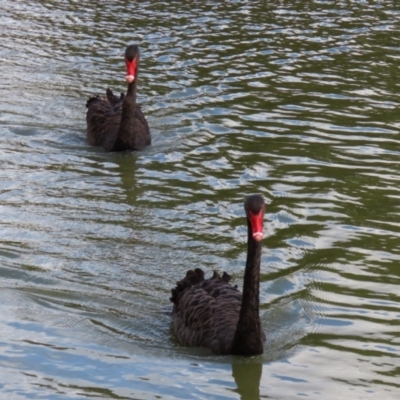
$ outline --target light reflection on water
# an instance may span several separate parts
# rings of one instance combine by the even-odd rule
[[[309,4],[274,2],[264,6],[241,2],[160,3],[90,2],[55,1],[26,3],[5,1],[0,6],[2,21],[0,131],[0,228],[1,391],[11,398],[101,398],[225,399],[292,398],[302,396],[332,398],[398,398],[399,340],[398,252],[399,247],[398,176],[398,44],[393,33],[398,12],[390,2],[371,3],[315,2]],[[214,356],[205,350],[180,347],[170,327],[170,288],[190,267],[227,270],[241,286],[245,258],[244,195],[261,192],[267,200],[266,237],[262,262],[261,317],[267,336],[264,355],[249,360]],[[134,40],[142,49],[139,97],[152,130],[153,145],[139,154],[107,154],[85,145],[85,99],[110,87],[124,91],[122,54],[125,44]]]

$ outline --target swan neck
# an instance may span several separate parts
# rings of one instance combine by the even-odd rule
[[[136,98],[137,76],[134,81],[128,85],[127,93],[124,99],[122,107],[121,120],[117,137],[115,145],[118,145],[119,142],[125,142],[125,137],[128,138],[132,135],[133,129],[135,125],[135,118]]]
[[[136,102],[136,95],[137,81],[138,77],[136,76],[134,81],[128,84],[128,86],[127,93],[124,100],[126,100],[127,97],[129,97],[133,100],[134,106]]]
[[[248,248],[245,272],[244,277],[243,290],[241,307],[238,324],[236,330],[232,347],[232,353],[239,355],[254,355],[263,353],[263,340],[261,330],[261,324],[259,314],[259,294],[260,272],[262,241],[256,241],[253,237],[250,223],[248,220]]]

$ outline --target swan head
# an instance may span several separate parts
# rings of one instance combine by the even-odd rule
[[[265,210],[265,203],[263,197],[260,195],[251,195],[246,198],[245,205],[245,209],[247,217],[250,223],[251,231],[253,239],[258,242],[262,240],[264,236],[263,229],[263,222]]]
[[[133,82],[134,82],[137,77],[138,69],[140,54],[139,47],[136,45],[131,45],[126,48],[125,54],[126,72],[126,80],[129,84]]]

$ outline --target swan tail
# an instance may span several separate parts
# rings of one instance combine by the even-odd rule
[[[196,285],[201,285],[206,291],[214,289],[214,285],[211,283],[221,283],[228,284],[231,278],[225,271],[221,277],[215,270],[212,277],[208,279],[205,279],[203,270],[199,268],[195,268],[197,269],[187,271],[185,278],[177,282],[175,288],[171,290],[172,296],[170,300],[173,304],[177,306],[181,297],[185,290]]]
[[[106,97],[111,106],[114,107],[118,105],[124,101],[125,95],[124,93],[121,93],[120,97],[117,96],[113,94],[112,90],[109,87],[106,91]]]
[[[89,98],[86,103],[86,108],[89,108],[92,104],[100,99],[102,99],[98,96],[94,96],[90,98]]]

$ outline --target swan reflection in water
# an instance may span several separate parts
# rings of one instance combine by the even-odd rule
[[[234,359],[232,362],[232,375],[237,386],[233,391],[239,394],[241,400],[260,400],[260,384],[262,373],[262,364],[261,359],[242,359]]]

